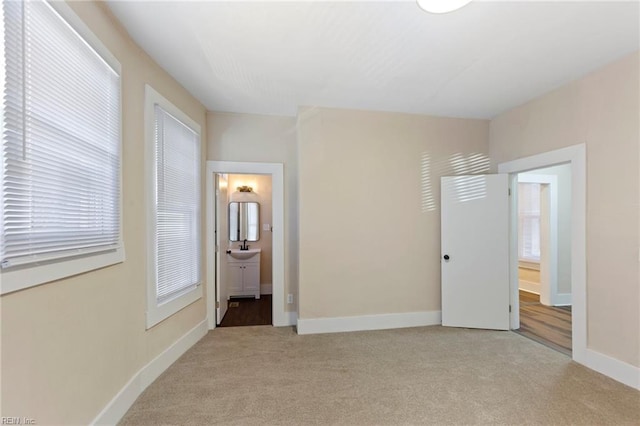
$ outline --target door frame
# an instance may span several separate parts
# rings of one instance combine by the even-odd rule
[[[284,180],[282,163],[262,163],[215,161],[206,161],[206,168],[206,295],[206,307],[208,328],[213,330],[216,326],[215,291],[216,266],[214,261],[215,253],[215,211],[214,206],[215,200],[214,175],[218,173],[225,174],[257,174],[270,175],[272,180],[272,315],[272,326],[286,326],[290,325],[289,317],[285,311],[284,286]]]
[[[587,316],[586,293],[586,144],[580,144],[498,164],[498,173],[510,173],[510,185],[512,189],[510,223],[510,294],[511,306],[518,306],[518,273],[517,226],[517,175],[524,172],[566,163],[571,163],[572,224],[571,231],[571,283],[572,305],[572,358],[576,361],[584,364],[587,356]],[[510,329],[519,328],[519,309],[512,309],[510,320]]]
[[[212,206],[213,213],[214,249],[214,266],[215,270],[214,283],[218,283],[227,278],[228,271],[222,267],[220,238],[221,220],[222,214],[228,221],[228,213],[226,210],[226,200],[228,192],[228,180],[226,174],[215,173],[213,176],[214,187],[213,189],[215,194]],[[228,309],[228,300],[222,300],[227,297],[227,292],[222,292],[222,286],[216,285],[213,294],[215,304],[214,315],[214,324],[219,325]],[[225,199],[225,208],[221,209],[220,202],[223,196]],[[221,182],[224,182],[224,190],[221,186]]]

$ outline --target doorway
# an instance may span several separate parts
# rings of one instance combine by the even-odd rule
[[[532,170],[517,175],[517,187],[514,195],[517,200],[517,228],[518,282],[520,326],[515,332],[571,356],[572,341],[571,306],[571,164],[563,164],[551,167]]]
[[[272,281],[271,294],[272,326],[285,326],[291,324],[284,310],[285,303],[284,296],[284,190],[283,165],[279,163],[250,163],[215,161],[207,161],[206,188],[206,216],[207,220],[206,241],[207,248],[206,253],[207,279],[206,283],[207,303],[207,320],[209,329],[215,328],[220,309],[229,296],[224,294],[225,288],[222,283],[220,274],[224,275],[221,258],[228,255],[219,242],[221,235],[216,236],[216,210],[218,186],[216,175],[224,174],[229,175],[265,175],[271,177],[271,188],[272,216],[270,225],[271,229],[271,246],[272,250],[271,267]],[[222,211],[222,207],[217,207]]]
[[[498,169],[499,173],[510,174],[510,187],[515,196],[510,197],[510,253],[509,257],[510,265],[510,329],[515,330],[520,329],[520,300],[518,266],[518,215],[517,194],[518,174],[541,168],[550,167],[562,164],[571,164],[571,189],[570,240],[571,244],[570,253],[570,287],[572,311],[571,332],[571,355],[574,360],[584,363],[587,356],[586,268],[586,154],[585,145],[581,144],[499,164]]]
[[[216,286],[220,288],[219,307],[216,311],[216,324],[221,327],[272,325],[272,260],[273,256],[272,233],[272,175],[254,174],[224,174],[216,173],[215,233],[220,255],[216,257]]]

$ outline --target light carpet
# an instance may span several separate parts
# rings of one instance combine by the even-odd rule
[[[511,332],[445,328],[438,326],[389,330],[300,336],[290,328],[258,327],[218,328],[210,332],[175,363],[142,394],[122,420],[122,425],[215,425],[366,425],[517,424],[640,425],[640,392],[572,362],[567,356]]]

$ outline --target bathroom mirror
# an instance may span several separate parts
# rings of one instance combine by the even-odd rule
[[[233,242],[238,241],[259,241],[259,203],[255,202],[229,202],[229,240]]]

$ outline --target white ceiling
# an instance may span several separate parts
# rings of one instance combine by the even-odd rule
[[[232,1],[188,2],[180,1],[148,2],[111,0],[108,5],[136,42],[210,110],[295,116],[300,105],[403,112],[458,117],[489,118],[600,67],[639,48],[639,2],[538,2],[475,2],[451,14],[433,15],[420,10],[414,1],[376,2],[246,2]]]

